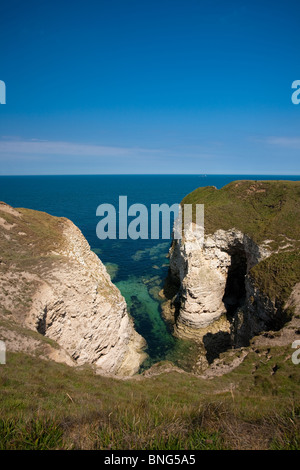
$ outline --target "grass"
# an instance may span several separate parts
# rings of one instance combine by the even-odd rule
[[[20,217],[1,211],[1,218],[5,219],[13,228],[6,233],[12,236],[12,239],[0,238],[0,246],[1,258],[7,263],[17,263],[20,268],[24,268],[27,264],[34,266],[43,254],[49,254],[51,250],[55,251],[63,248],[65,243],[63,232],[64,224],[66,219],[52,216],[44,212],[21,208],[16,210],[22,215]]]
[[[265,360],[265,350],[251,351],[241,365],[228,375],[208,380],[186,373],[170,372],[148,378],[140,376],[125,381],[96,375],[91,367],[74,368],[18,353],[8,353],[6,365],[0,366],[0,444],[2,449],[36,449],[163,450],[280,449],[299,448],[300,424],[300,368],[291,362],[289,349],[275,348],[268,352],[269,361]],[[271,375],[276,363],[276,373]]]
[[[195,204],[204,204],[205,226],[205,234],[211,234],[220,229],[226,230],[235,228],[250,236],[255,242],[260,243],[266,239],[274,240],[272,247],[274,251],[282,242],[283,236],[295,241],[295,246],[299,247],[300,192],[300,182],[284,181],[245,181],[232,182],[218,190],[214,187],[200,187],[185,197],[181,204],[193,204],[193,213],[195,218]]]
[[[24,421],[13,418],[5,419],[0,419],[0,450],[46,450],[59,449],[62,445],[63,430],[60,424],[56,423],[54,419],[40,418],[37,417],[27,421]]]
[[[284,307],[284,304],[288,299],[296,283],[300,281],[300,251],[292,251],[288,252],[283,252],[274,254],[259,263],[251,269],[250,274],[251,277],[254,281],[255,285],[259,288],[277,305],[279,301]]]

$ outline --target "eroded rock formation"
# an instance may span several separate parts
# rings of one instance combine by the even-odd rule
[[[43,335],[56,341],[63,351],[59,355],[59,360],[80,365],[86,363],[94,364],[99,372],[123,375],[131,375],[137,372],[145,356],[143,350],[145,341],[135,330],[132,320],[128,315],[125,301],[117,287],[112,283],[104,265],[90,249],[89,245],[79,229],[69,219],[53,217],[45,213],[23,209],[15,209],[1,202],[0,207],[0,245],[1,249],[0,272],[0,317],[4,322],[8,321],[38,332]],[[12,343],[11,350],[15,349]]]
[[[268,217],[276,227],[276,216],[280,224],[284,214],[287,189],[294,190],[297,199],[299,185],[290,189],[288,183],[280,185],[269,183],[264,186],[260,183],[244,182],[244,193],[239,192],[237,209],[242,212],[242,203],[247,209],[250,200],[252,206],[256,205],[254,214],[259,221],[257,231],[259,235],[252,237],[247,229],[247,221],[235,219],[233,228],[222,228],[223,222],[220,217],[219,229],[211,224],[206,231],[202,244],[195,235],[195,228],[192,224],[182,240],[174,240],[170,249],[170,267],[168,285],[178,286],[165,305],[166,318],[173,318],[175,336],[194,340],[203,346],[203,363],[210,363],[223,351],[231,347],[247,346],[252,337],[264,331],[281,328],[288,318],[284,304],[281,300],[284,291],[290,290],[300,278],[299,269],[299,226],[293,226],[293,222],[285,227],[285,233],[276,234],[276,242],[268,237]],[[207,206],[208,220],[213,220],[217,210],[215,201],[219,198],[224,205],[222,191],[209,188],[214,197],[214,207]],[[282,203],[277,205],[270,218],[264,207],[275,190],[277,199],[282,198]],[[232,199],[230,203],[233,207],[235,187],[240,189],[241,182],[231,184]],[[292,253],[293,261],[297,267],[296,271],[291,275],[293,268],[288,261],[288,252]],[[260,266],[264,276],[254,276],[254,268]],[[281,262],[275,256],[281,253],[287,258]],[[255,190],[259,191],[260,207],[255,199],[256,195]],[[274,258],[274,262],[264,266],[263,261]],[[298,238],[288,238],[293,229]],[[279,280],[278,296],[276,291],[277,271]],[[264,285],[258,284],[261,277],[264,281]],[[295,214],[300,204],[294,206]],[[201,195],[205,194],[206,187],[202,189]],[[246,228],[244,232],[240,227],[244,224]],[[275,293],[270,294],[272,285]],[[225,224],[230,224],[229,217]]]
[[[245,277],[248,271],[260,260],[270,253],[264,248],[259,247],[248,237],[241,232],[233,230],[229,231],[219,230],[212,235],[206,236],[202,247],[199,247],[198,241],[193,239],[191,230],[188,242],[175,241],[170,251],[170,269],[172,277],[180,281],[180,307],[175,328],[180,336],[195,337],[198,332],[201,337],[204,331],[217,321],[222,323],[226,327],[228,322],[224,317],[225,313],[242,303],[246,294],[245,289]]]

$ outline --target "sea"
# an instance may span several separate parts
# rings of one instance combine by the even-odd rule
[[[127,196],[128,207],[138,203],[147,207],[150,218],[152,204],[179,204],[184,196],[199,187],[208,186],[222,187],[232,181],[244,179],[257,180],[300,180],[300,176],[231,175],[63,175],[56,176],[0,176],[0,199],[14,207],[23,207],[43,211],[55,216],[67,217],[78,226],[88,241],[92,249],[105,265],[114,283],[118,286],[128,305],[128,311],[134,320],[135,328],[146,340],[148,357],[140,370],[143,370],[162,360],[168,360],[184,368],[189,354],[193,354],[193,346],[188,342],[174,338],[169,325],[164,320],[161,314],[162,297],[158,294],[162,288],[168,272],[169,262],[168,254],[171,242],[171,226],[168,238],[150,239],[99,239],[96,232],[96,227],[101,218],[95,214],[100,204],[112,204],[115,208],[118,215],[120,196]]]

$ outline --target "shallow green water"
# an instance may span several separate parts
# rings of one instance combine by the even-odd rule
[[[169,243],[161,243],[156,246],[136,251],[131,257],[131,268],[135,274],[130,274],[124,279],[118,279],[116,263],[109,263],[107,267],[108,271],[113,274],[112,279],[120,290],[127,303],[129,313],[133,317],[136,329],[147,341],[147,352],[149,357],[144,366],[150,365],[155,362],[166,359],[166,357],[174,347],[175,341],[168,326],[163,319],[161,315],[161,306],[162,300],[159,293],[163,286],[164,280],[168,270],[168,260],[166,257],[168,253]],[[142,266],[147,269],[141,269]]]
[[[107,263],[106,267],[112,279],[120,290],[127,303],[129,313],[134,320],[135,328],[145,339],[147,343],[146,350],[148,357],[143,364],[141,370],[145,369],[157,362],[164,360],[168,360],[181,367],[188,369],[190,368],[192,354],[194,347],[192,343],[175,338],[172,334],[170,327],[164,320],[161,314],[161,307],[163,299],[159,293],[162,290],[165,278],[167,274],[169,264],[167,256],[168,255],[169,243],[160,243],[155,246],[144,250],[139,250],[132,255],[132,260],[131,269],[134,264],[134,268],[135,275],[129,275],[124,279],[118,279],[119,266],[115,263]],[[149,269],[143,269],[141,274],[141,266],[147,266]]]
[[[148,287],[144,282],[137,278],[133,277],[127,280],[119,282],[117,285],[127,302],[128,308],[131,315],[134,319],[136,330],[142,334],[146,340],[148,345],[147,351],[153,362],[165,359],[167,353],[174,345],[174,340],[167,326],[163,320],[160,313],[160,303],[149,294]]]

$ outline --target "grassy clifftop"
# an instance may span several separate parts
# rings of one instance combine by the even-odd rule
[[[43,212],[20,208],[16,209],[0,201],[0,318],[13,318],[17,321],[24,319],[32,304],[33,298],[40,282],[44,276],[45,269],[50,268],[55,260],[57,264],[63,258],[59,255],[66,245],[66,240],[63,234],[66,223],[66,219],[52,216]]]
[[[132,450],[136,449],[165,450],[274,449],[298,449],[300,444],[299,365],[294,365],[290,359],[291,347],[281,348],[256,348],[250,352],[238,368],[226,375],[209,380],[186,373],[171,371],[147,378],[142,376],[125,381],[95,375],[90,367],[77,369],[19,353],[8,353],[6,365],[0,365],[1,400],[0,405],[0,449],[22,449],[45,450],[49,449]]]
[[[3,234],[0,238],[0,248],[2,260],[8,263],[21,263],[26,260],[35,258],[42,255],[48,255],[53,251],[63,248],[65,241],[63,234],[66,219],[52,216],[46,213],[23,208],[15,209],[0,201],[0,229]]]
[[[205,234],[212,233],[219,229],[227,230],[233,228],[237,229],[250,236],[257,244],[265,240],[273,240],[270,244],[271,249],[275,250],[284,243],[288,242],[296,248],[300,247],[299,241],[300,235],[299,223],[300,217],[300,181],[250,181],[246,180],[233,182],[218,190],[214,187],[201,187],[192,192],[183,199],[182,204],[204,204],[205,216]]]
[[[293,288],[300,280],[300,181],[255,181],[246,180],[233,182],[218,190],[214,187],[205,187],[197,189],[185,197],[181,204],[193,204],[193,210],[197,204],[204,204],[205,221],[205,234],[211,234],[219,229],[228,230],[234,228],[250,236],[252,240],[258,244],[264,243],[272,252],[271,256],[251,269],[250,274],[255,284],[275,303],[285,304]]]

